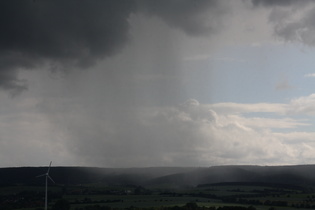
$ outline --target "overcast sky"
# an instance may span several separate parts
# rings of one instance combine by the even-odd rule
[[[281,0],[160,0],[156,0],[30,1],[19,1],[0,1],[0,167],[33,166],[43,166],[52,161],[54,166],[146,167],[151,166],[207,166],[234,164],[272,165],[315,164],[315,1]]]

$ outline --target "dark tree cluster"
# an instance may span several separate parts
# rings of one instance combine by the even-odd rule
[[[132,206],[128,208],[125,209],[130,210],[175,210],[256,210],[256,208],[252,206],[247,207],[237,206],[226,206],[215,208],[217,207],[202,207],[198,206],[195,202],[188,202],[183,206],[163,207],[157,207],[143,208],[139,208]],[[115,208],[113,208],[106,206],[94,205],[90,205],[92,206],[86,206],[82,208],[77,208],[74,210],[115,210]]]

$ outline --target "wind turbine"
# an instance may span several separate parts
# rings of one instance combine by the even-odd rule
[[[47,192],[48,184],[47,186],[48,181],[48,177],[53,183],[55,183],[53,179],[49,176],[49,172],[51,167],[52,161],[51,161],[47,171],[46,173],[38,176],[36,177],[40,177],[45,176],[46,180],[45,185],[45,210],[47,210]]]

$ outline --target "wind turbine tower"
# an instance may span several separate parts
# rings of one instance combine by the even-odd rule
[[[47,196],[48,180],[48,178],[54,183],[55,183],[53,179],[49,176],[49,172],[51,167],[52,161],[51,161],[47,171],[46,173],[38,176],[36,177],[40,177],[45,176],[45,210],[47,210],[47,201],[48,203]]]

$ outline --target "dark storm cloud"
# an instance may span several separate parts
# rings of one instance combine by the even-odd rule
[[[264,6],[271,9],[271,12],[269,18],[270,23],[272,23],[274,27],[274,34],[279,37],[286,41],[293,42],[300,42],[307,45],[311,46],[315,46],[315,16],[314,1],[304,0],[306,1],[290,0],[279,0],[275,1],[269,0],[253,0],[253,6]]]
[[[93,1],[93,5],[87,1],[21,1],[17,4],[11,1],[3,1],[1,4],[0,23],[2,31],[0,35],[1,52],[9,52],[13,51],[17,52],[58,59],[83,58],[82,65],[94,56],[103,55],[109,55],[119,46],[123,44],[127,37],[128,24],[127,20],[132,8],[130,1]]]
[[[8,55],[4,55],[0,56],[0,85],[4,90],[8,90],[9,91],[14,95],[25,89],[26,89],[25,82],[21,80],[20,80],[16,77],[17,71],[17,69],[15,69],[16,64],[22,65],[26,67],[30,68],[34,67],[33,63],[27,58],[24,57],[26,56],[22,56],[18,53],[9,53]]]
[[[17,78],[17,72],[21,69],[31,69],[48,63],[51,68],[62,70],[73,68],[85,68],[94,64],[97,60],[105,58],[114,54],[120,51],[128,41],[129,24],[128,19],[132,13],[140,13],[159,17],[172,27],[178,28],[191,35],[198,35],[207,33],[218,29],[220,24],[216,16],[225,12],[220,6],[218,1],[194,0],[186,0],[182,1],[174,0],[168,1],[164,0],[160,1],[151,0],[147,1],[137,0],[122,0],[118,1],[112,0],[76,1],[72,0],[64,1],[36,1],[27,0],[23,1],[0,1],[0,25],[1,29],[0,38],[0,88],[18,91],[26,88],[25,84],[21,83]],[[211,20],[206,19],[205,15],[208,8],[210,8],[213,14]]]
[[[24,68],[29,69],[34,67],[41,62],[48,61],[61,68],[78,67],[86,67],[94,63],[97,59],[109,56],[121,49],[128,39],[128,18],[133,9],[134,4],[133,1],[126,1],[121,1],[78,1],[0,1],[0,25],[1,29],[0,38],[0,60],[2,61],[0,67],[0,87],[7,89],[23,89],[23,85],[17,83],[16,72],[17,68]]]

